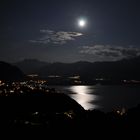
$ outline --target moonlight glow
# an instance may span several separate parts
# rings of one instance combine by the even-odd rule
[[[86,25],[86,20],[82,19],[78,20],[78,23],[79,27],[85,27]]]

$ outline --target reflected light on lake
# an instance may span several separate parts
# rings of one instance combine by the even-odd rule
[[[92,88],[89,87],[91,86],[72,86],[68,88],[69,91],[73,93],[76,93],[74,94],[69,94],[69,96],[73,98],[75,100],[87,110],[92,109],[96,109],[99,107],[93,103],[93,102],[98,100],[98,96],[96,95],[94,95],[94,89]]]

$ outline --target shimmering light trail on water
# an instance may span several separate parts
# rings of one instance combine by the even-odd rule
[[[70,94],[70,98],[71,97],[74,99],[80,104],[84,107],[84,109],[88,110],[89,109],[94,109],[98,108],[98,106],[94,104],[93,103],[93,102],[98,100],[98,96],[93,94],[93,92],[94,92],[92,88],[91,90],[89,86],[72,86],[67,89],[73,93],[75,94]]]
[[[123,86],[121,85],[81,85],[73,85],[75,86],[69,85],[71,86],[54,86],[56,89],[66,94],[78,102],[82,106],[87,110],[97,109],[107,112],[111,111],[115,109],[116,110],[124,108],[126,109],[130,108],[135,107],[139,104],[140,104],[140,86],[128,85]]]

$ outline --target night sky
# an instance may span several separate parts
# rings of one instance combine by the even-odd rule
[[[65,62],[88,61],[94,62],[95,61],[107,61],[120,60],[120,59],[138,56],[140,55],[140,4],[139,0],[37,0],[1,0],[0,3],[0,61],[15,62],[20,61],[24,59],[36,59],[49,62]],[[82,18],[86,23],[84,27],[79,26],[78,21]]]

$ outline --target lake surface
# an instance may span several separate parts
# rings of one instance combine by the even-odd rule
[[[78,102],[82,106],[87,110],[98,109],[103,111],[106,112],[113,111],[111,110],[125,108],[127,109],[130,108],[137,106],[140,102],[140,86],[122,86],[114,85],[109,86],[105,85],[106,86],[101,85],[85,86],[86,85],[79,86],[81,85],[75,86],[53,86],[55,89],[61,92],[63,92]]]

